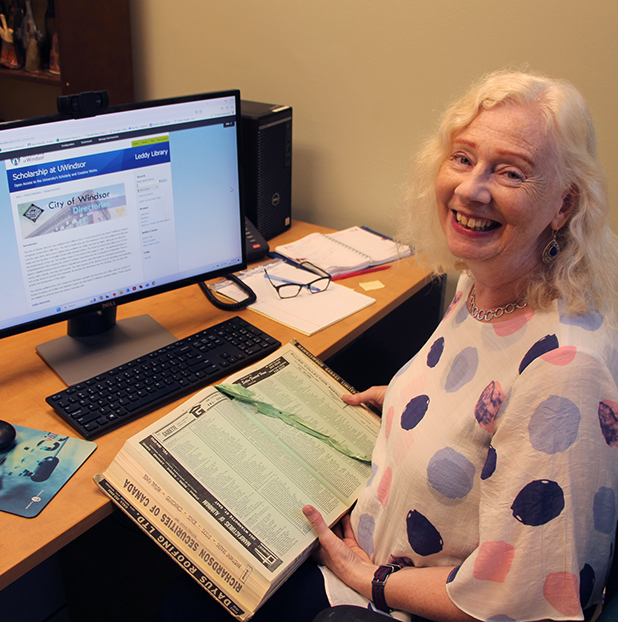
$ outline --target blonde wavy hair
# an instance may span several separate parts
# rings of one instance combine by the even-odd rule
[[[618,242],[609,225],[609,210],[605,179],[597,153],[595,131],[586,102],[577,89],[569,82],[522,71],[503,70],[488,75],[475,84],[446,110],[435,134],[422,146],[415,159],[402,204],[399,240],[415,248],[419,258],[439,275],[452,270],[467,271],[467,265],[449,252],[440,224],[436,204],[435,186],[440,167],[449,155],[454,137],[474,120],[481,110],[498,105],[520,104],[536,106],[542,113],[552,145],[561,187],[565,191],[570,190],[576,204],[568,221],[557,234],[560,251],[553,263],[543,265],[529,283],[526,298],[532,307],[547,310],[555,299],[561,299],[567,311],[578,314],[596,309],[615,320],[618,316]]]

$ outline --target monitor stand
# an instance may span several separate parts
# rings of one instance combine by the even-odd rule
[[[116,307],[77,318],[68,321],[68,334],[37,346],[36,350],[41,357],[60,377],[69,386],[81,382],[124,363],[177,341],[175,336],[148,315],[143,315],[124,319],[116,322]]]

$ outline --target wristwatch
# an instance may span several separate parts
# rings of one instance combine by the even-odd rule
[[[390,613],[391,609],[387,605],[385,597],[385,587],[387,579],[391,574],[400,570],[401,566],[394,564],[385,564],[387,565],[382,565],[375,571],[372,582],[372,601],[378,609],[386,613]]]

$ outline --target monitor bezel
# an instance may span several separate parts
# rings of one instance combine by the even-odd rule
[[[241,150],[242,146],[241,133],[242,129],[240,104],[241,100],[240,90],[233,89],[224,91],[207,92],[171,98],[165,98],[134,103],[110,106],[99,112],[96,116],[100,116],[123,112],[164,106],[182,103],[227,97],[235,97],[235,114],[238,168],[238,185],[240,214],[239,223],[239,236],[242,258],[241,262],[175,281],[126,294],[119,298],[112,300],[99,301],[74,309],[51,314],[45,317],[0,329],[0,339],[70,320],[76,318],[95,314],[118,308],[126,304],[209,280],[247,268],[244,221],[245,215]],[[0,123],[0,132],[7,129],[45,124],[73,119],[71,115],[57,114],[15,121]]]

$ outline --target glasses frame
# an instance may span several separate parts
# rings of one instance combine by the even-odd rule
[[[303,261],[299,263],[299,267],[319,276],[308,283],[300,283],[278,278],[280,277],[272,277],[285,282],[279,285],[275,284],[268,273],[265,267],[264,272],[270,283],[276,289],[278,296],[282,299],[291,299],[297,297],[303,288],[307,288],[311,294],[321,293],[327,290],[332,280],[331,275],[320,267],[308,261]],[[313,284],[326,281],[326,285],[321,289],[316,289],[312,288]],[[291,295],[283,295],[282,293],[290,290],[295,287],[295,292]]]

